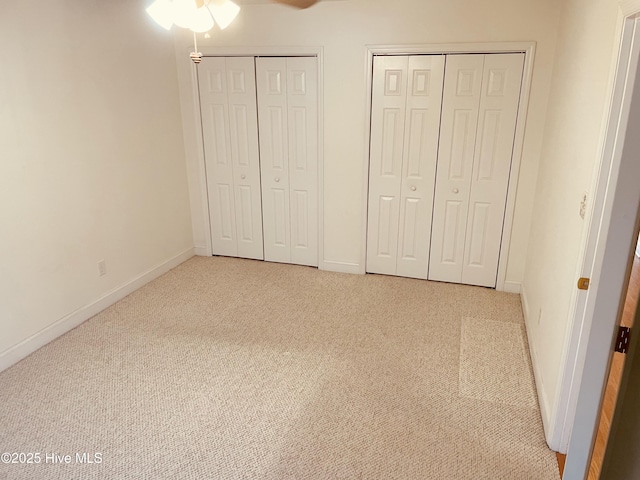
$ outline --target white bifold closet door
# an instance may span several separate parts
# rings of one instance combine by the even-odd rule
[[[213,254],[258,259],[263,259],[262,217],[254,59],[253,57],[204,57],[199,67],[199,83],[211,230],[213,247]]]
[[[317,58],[303,57],[257,57],[256,64],[260,141],[260,156],[265,260],[313,266],[318,266],[318,179],[317,175],[318,151],[318,119]]]
[[[426,279],[429,261],[431,220],[439,134],[442,93],[445,60],[443,55],[426,55],[422,56],[374,56],[372,105],[368,215],[367,272],[380,273]]]
[[[491,287],[496,287],[497,273],[505,209],[524,60],[524,54],[456,55],[447,56],[432,228],[429,279]]]

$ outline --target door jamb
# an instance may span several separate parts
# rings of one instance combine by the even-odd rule
[[[366,90],[365,125],[369,126],[365,134],[365,159],[363,176],[364,182],[362,203],[365,214],[361,236],[360,274],[366,273],[366,257],[368,212],[371,118],[373,58],[377,55],[415,55],[424,54],[525,53],[522,81],[513,150],[502,234],[502,240],[499,258],[496,290],[520,293],[519,284],[507,282],[506,277],[516,199],[516,194],[522,157],[526,121],[530,94],[536,46],[536,42],[494,42],[492,43],[469,43],[406,45],[367,45],[365,53],[365,74]]]

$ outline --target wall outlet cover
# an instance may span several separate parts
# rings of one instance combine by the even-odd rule
[[[103,276],[106,275],[107,271],[106,270],[106,262],[103,260],[102,260],[98,262],[98,272],[99,276]]]

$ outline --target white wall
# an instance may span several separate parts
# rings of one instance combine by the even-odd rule
[[[0,370],[76,324],[128,289],[136,286],[168,266],[190,256],[193,247],[175,58],[172,41],[148,21],[141,2],[48,0],[44,2],[12,1],[0,2]],[[97,261],[105,259],[108,275],[98,278]]]
[[[578,290],[576,286],[590,213],[589,207],[584,221],[579,215],[579,204],[584,191],[590,193],[599,162],[604,123],[607,112],[615,40],[618,2],[607,0],[567,0],[562,14],[540,165],[526,269],[522,290],[530,342],[536,365],[536,376],[548,439],[551,431],[557,427],[558,403],[568,339],[572,311]]]
[[[215,30],[210,40],[199,38],[199,45],[220,47],[317,46],[324,48],[324,260],[360,268],[364,257],[363,230],[366,219],[363,200],[366,191],[365,124],[366,85],[365,80],[365,45],[386,45],[473,42],[536,41],[537,49],[511,245],[506,281],[519,284],[523,277],[534,191],[560,6],[553,0],[533,1],[525,0],[491,0],[487,1],[457,0],[436,3],[413,0],[391,2],[384,0],[347,0],[321,3],[303,12],[277,4],[245,5],[236,21],[226,31]],[[191,187],[195,242],[199,252],[206,248],[205,209],[201,166],[198,162],[196,138],[190,128],[185,132],[187,136],[187,158]],[[194,113],[186,110],[191,104],[191,67],[188,54],[192,39],[191,35],[177,33],[176,44],[181,80],[181,90],[186,122],[193,122]]]

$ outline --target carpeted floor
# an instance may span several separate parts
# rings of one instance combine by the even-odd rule
[[[40,464],[0,464],[0,479],[487,479],[542,480],[559,478],[555,456],[545,444],[525,338],[519,297],[480,288],[390,277],[336,274],[303,267],[235,259],[196,257],[137,291],[0,375],[0,452],[40,453]],[[64,455],[70,455],[70,463],[59,463]]]

